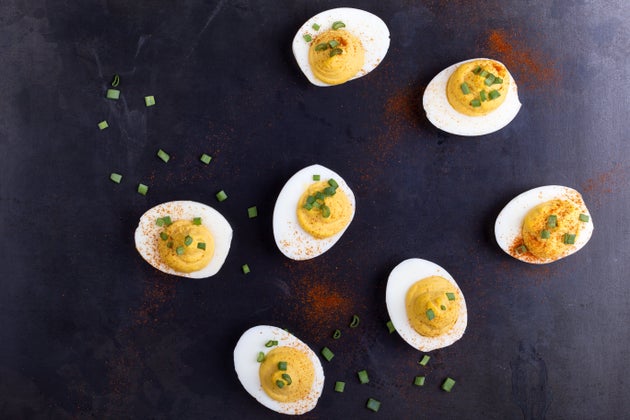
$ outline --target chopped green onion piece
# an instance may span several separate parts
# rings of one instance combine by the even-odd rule
[[[325,198],[325,195],[321,192],[318,192],[315,194],[315,198],[318,200],[322,200],[322,202]]]
[[[313,181],[320,181],[321,178],[320,175],[316,174],[312,176]]]
[[[339,46],[340,43],[336,40],[332,40],[328,42],[329,47],[333,49]]]
[[[485,91],[483,89],[480,93],[480,97],[481,101],[485,101],[487,100],[487,96]]]
[[[544,239],[549,239],[550,237],[550,232],[548,230],[544,229],[541,232],[541,238]]]
[[[259,351],[257,358],[257,362],[259,362],[259,363],[264,361],[265,359],[265,354],[261,351],[260,353]]]
[[[575,244],[576,234],[572,234],[566,233],[563,236],[563,243],[566,244]]]
[[[278,345],[278,341],[276,340],[269,340],[269,341],[265,343],[265,347],[269,348],[273,346]]]
[[[114,100],[118,100],[120,96],[120,90],[114,89],[108,89],[106,93],[106,98]]]
[[[336,55],[339,55],[343,53],[343,50],[339,48],[333,48],[330,53],[330,57],[332,57]]]
[[[336,381],[335,384],[334,390],[337,392],[341,393],[344,392],[345,386],[345,382],[341,381]]]
[[[440,307],[441,310],[446,310],[446,306],[442,305]]]
[[[312,26],[312,30],[313,28],[316,32],[317,31],[320,29],[320,25],[316,23],[315,22]]]
[[[338,329],[336,329],[333,334],[333,339],[339,339],[341,336],[341,331]]]
[[[324,43],[319,43],[321,44],[316,45],[315,48],[316,51],[323,51],[327,49],[328,48],[328,44]]]
[[[579,220],[583,222],[589,222],[590,218],[589,215],[584,214],[580,214],[579,216]]]
[[[443,383],[442,385],[442,389],[447,392],[451,392],[452,389],[456,382],[456,381],[449,377],[447,377]]]
[[[245,274],[247,274],[251,272],[250,267],[249,268],[248,264],[244,264],[242,267],[242,272]]]
[[[166,163],[167,162],[168,162],[170,158],[169,154],[164,151],[161,149],[159,149],[157,153],[157,156]]]
[[[453,301],[455,300],[455,294],[451,292],[446,292],[446,297],[447,295],[448,300]]]
[[[313,207],[313,205],[311,204],[306,203],[303,207],[308,210],[310,211]]]
[[[433,310],[432,309],[428,309],[426,312],[426,315],[429,320],[433,320],[435,318],[435,314]]]
[[[336,191],[336,188],[329,186],[331,187],[326,187],[323,192],[325,196],[331,196],[335,195]]]
[[[490,72],[484,81],[485,85],[490,86],[494,83],[496,77],[491,73]]]
[[[369,379],[368,374],[366,370],[362,370],[357,372],[360,383],[363,384],[369,383]]]
[[[555,228],[557,225],[557,216],[555,215],[550,215],[547,220],[547,226],[551,228]]]
[[[164,223],[164,225],[168,226],[173,223],[170,216],[164,216],[162,219]]]
[[[526,246],[524,245],[522,245],[515,249],[519,254],[523,254],[527,252],[528,250]]]
[[[309,204],[313,204],[316,200],[317,199],[313,196],[311,196],[309,195],[306,200],[306,203]]]
[[[496,90],[491,90],[488,95],[490,100],[492,100],[497,98],[501,96],[499,92]]]
[[[160,218],[156,219],[156,225],[161,227],[162,226],[164,225],[164,221],[163,218]]]
[[[332,29],[336,30],[342,28],[346,26],[342,21],[337,21],[332,24]]]
[[[201,225],[202,223],[202,218],[200,217],[194,217],[192,222],[194,226],[195,225]]]
[[[334,353],[327,347],[323,347],[321,351],[322,356],[328,361],[330,362],[334,356]]]
[[[171,241],[167,243],[167,248],[171,249],[173,246],[173,242]]]
[[[193,238],[191,236],[187,235],[184,240],[184,244],[187,246],[190,246],[192,244],[193,240]]]
[[[200,161],[207,165],[208,164],[209,164],[212,159],[213,158],[205,153],[203,153],[200,158]]]
[[[150,95],[152,96],[145,96],[144,101],[145,99],[145,105],[148,107],[155,105],[155,100],[154,96]]]
[[[425,366],[427,365],[430,359],[430,356],[428,355],[423,355],[422,359],[418,362],[420,365]]]
[[[336,189],[337,188],[339,187],[338,183],[333,179],[332,178],[328,180],[328,184],[332,187]]]
[[[485,70],[481,70],[478,74],[482,77],[484,77],[485,79],[486,75],[487,77],[489,73]]]
[[[479,74],[482,70],[482,69],[479,65],[474,69],[472,70],[473,74]]]
[[[285,384],[282,380],[276,380],[276,384],[278,388],[283,388]]]
[[[329,207],[325,205],[322,205],[321,207],[322,215],[325,218],[331,217],[330,216],[331,213]]]
[[[120,81],[120,76],[118,74],[114,74],[113,81],[112,79],[111,86],[113,87],[117,87],[119,85]]]
[[[249,218],[253,218],[257,217],[258,213],[257,211],[257,207],[256,206],[252,206],[247,209],[248,215]]]
[[[414,379],[414,385],[419,386],[423,386],[425,382],[425,376],[416,376]]]
[[[390,334],[394,332],[395,330],[395,328],[391,320],[389,320],[386,324],[387,327]]]
[[[317,209],[321,208],[321,205],[323,204],[321,204],[317,201],[313,203],[312,206],[313,208],[317,208]]]
[[[292,380],[289,374],[284,373],[280,376],[283,378],[287,385],[291,385],[292,384]]]
[[[216,194],[217,201],[221,202],[226,200],[228,196],[227,195],[224,191],[223,189]]]
[[[493,84],[501,84],[503,83],[503,79],[499,77],[496,77],[494,80]]]
[[[117,173],[111,173],[110,176],[110,180],[116,183],[120,183],[122,179],[122,175]]]
[[[351,323],[349,324],[350,328],[355,328],[359,325],[360,321],[360,319],[356,314],[354,315],[353,315]]]
[[[109,127],[108,122],[105,120],[102,121],[98,123],[98,128],[101,130],[103,130]]]
[[[381,404],[380,401],[376,400],[372,398],[369,398],[367,402],[366,407],[370,410],[374,412],[377,412],[379,409]]]
[[[183,246],[180,246],[176,248],[176,251],[177,255],[183,255],[185,250]]]
[[[307,34],[306,33],[303,37],[303,39],[307,42],[311,42],[312,40],[312,39],[311,35]]]
[[[287,362],[285,361],[279,361],[277,367],[278,365],[278,369],[282,371],[286,371],[287,369]]]
[[[144,184],[141,183],[138,185],[137,192],[142,195],[146,195],[146,194],[148,190],[148,186]]]
[[[164,232],[160,232],[160,238],[165,241],[168,240],[169,236],[168,234]]]
[[[481,105],[481,101],[477,99],[473,99],[472,101],[471,99],[470,105],[473,107],[480,107]]]
[[[470,93],[470,90],[467,84],[465,82],[460,85],[462,92],[466,95]]]
[[[206,248],[206,243],[204,242],[198,242],[197,244],[197,248],[203,250],[207,249]]]

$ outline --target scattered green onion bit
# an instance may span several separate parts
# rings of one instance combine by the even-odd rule
[[[216,194],[217,201],[221,202],[226,200],[228,196],[227,195],[224,191],[223,189]]]
[[[503,83],[503,79],[499,77],[495,77],[493,84],[501,84]]]
[[[117,87],[119,85],[120,81],[120,76],[118,74],[114,74],[113,79],[111,83],[112,88],[113,87]]]
[[[114,89],[108,89],[106,92],[106,98],[114,100],[118,100],[120,96],[120,90]]]
[[[426,312],[427,317],[429,320],[433,320],[435,318],[435,314],[433,310],[432,309],[428,309]]]
[[[349,323],[350,328],[355,328],[359,325],[360,321],[360,319],[355,313],[352,318],[350,325]]]
[[[481,101],[478,99],[473,99],[472,101],[471,99],[470,105],[473,107],[480,107],[481,105]]]
[[[280,380],[278,380],[277,379],[276,384],[278,388],[283,388],[285,384],[284,381]]]
[[[472,70],[473,74],[479,74],[481,71],[482,70],[480,66],[479,65],[474,69]]]
[[[428,355],[423,355],[422,359],[418,362],[420,365],[425,366],[427,365],[430,359],[430,356]]]
[[[550,237],[550,232],[548,230],[544,229],[541,232],[541,238],[544,239],[549,239]]]
[[[138,185],[137,192],[142,195],[146,195],[146,194],[148,190],[148,186],[144,184],[141,183]]]
[[[206,243],[204,242],[198,242],[197,244],[197,248],[203,250],[207,249],[206,248]]]
[[[442,385],[442,389],[447,392],[451,392],[452,389],[456,382],[456,381],[449,377],[447,377],[443,383]]]
[[[380,401],[376,400],[372,398],[369,398],[367,402],[366,407],[370,410],[374,412],[377,412],[379,409],[381,404]]]
[[[325,205],[322,205],[321,207],[322,215],[325,219],[326,218],[330,217],[331,212],[329,207]]]
[[[315,22],[312,26],[312,28],[316,31],[318,31],[320,29],[320,25],[316,23]]]
[[[170,216],[165,216],[162,218],[164,225],[168,226],[173,223]]]
[[[339,339],[341,336],[341,331],[338,329],[336,329],[333,333],[332,337],[334,338],[332,339]]]
[[[337,21],[332,24],[332,29],[336,30],[342,28],[346,26],[342,21]]]
[[[150,95],[151,96],[145,96],[144,101],[145,99],[145,105],[148,107],[155,105],[155,100],[154,96]]]
[[[173,245],[173,242],[171,241],[170,240],[167,244],[167,248],[172,249]]]
[[[205,153],[203,153],[200,158],[200,161],[207,165],[208,164],[209,164],[212,159],[212,157]]]
[[[316,174],[312,176],[313,181],[320,181],[321,178],[319,174]]]
[[[491,72],[486,78],[484,81],[485,85],[490,86],[493,84],[496,78]]]
[[[339,46],[340,43],[336,40],[332,40],[328,42],[329,47],[333,49]]]
[[[287,369],[287,362],[285,361],[282,361],[278,362],[278,369],[282,371],[286,371]]]
[[[322,356],[328,361],[330,362],[334,356],[334,353],[327,347],[323,347],[321,351]]]
[[[110,180],[116,183],[120,183],[122,179],[122,175],[117,173],[111,173],[110,176]]]
[[[414,379],[414,385],[419,386],[423,386],[425,382],[425,376],[416,376]]]
[[[360,383],[363,384],[369,383],[369,379],[368,374],[366,370],[362,370],[357,372]]]
[[[284,373],[280,376],[283,378],[287,385],[291,385],[292,384],[292,380],[289,374]]]
[[[448,300],[453,301],[455,300],[455,294],[451,292],[446,292],[446,297],[447,295]]]
[[[168,234],[164,232],[160,232],[160,238],[165,241],[168,240],[169,236]]]
[[[590,218],[589,215],[584,214],[580,214],[579,216],[579,220],[583,222],[589,222]]]
[[[161,149],[159,149],[157,153],[157,156],[166,163],[167,162],[170,160],[170,157],[168,153],[167,153]]]
[[[177,255],[183,255],[185,250],[183,246],[180,246],[176,248],[176,251]]]
[[[252,206],[247,209],[248,215],[249,218],[253,218],[257,217],[258,213],[257,211],[257,207],[256,206]]]
[[[194,217],[192,222],[194,226],[195,225],[201,225],[202,223],[202,218],[200,217]]]
[[[269,348],[273,346],[278,345],[278,341],[276,340],[269,340],[269,341],[265,343],[265,347]]]
[[[316,45],[315,48],[316,51],[323,51],[327,49],[328,48],[328,44],[324,43],[319,43],[321,44]]]
[[[491,90],[488,95],[490,100],[492,100],[497,98],[501,96],[499,92],[496,90]]]
[[[303,39],[307,42],[311,42],[312,40],[312,38],[310,34],[305,34],[303,37]]]
[[[442,305],[440,307],[441,310],[446,310],[447,309],[446,306]]]
[[[244,264],[242,267],[242,272],[245,274],[247,274],[251,272],[250,267],[249,268],[248,264]]]
[[[557,216],[555,215],[550,215],[547,220],[547,226],[551,228],[555,228],[557,225]]]
[[[389,320],[386,324],[387,327],[390,334],[394,332],[395,330],[395,328],[391,320]]]
[[[485,70],[481,70],[478,74],[482,77],[487,77],[489,73]]]
[[[335,384],[334,389],[335,391],[340,393],[344,392],[345,388],[345,382],[341,381],[336,381]]]
[[[465,82],[460,85],[462,91],[465,95],[470,94],[470,90],[468,85]]]
[[[516,249],[517,253],[522,254],[526,253],[528,251],[527,247],[523,244],[524,245],[521,245],[517,248]]]
[[[187,246],[190,246],[192,244],[193,240],[193,238],[191,236],[187,235],[184,240],[184,244]]]
[[[259,363],[264,361],[265,359],[265,354],[261,351],[260,353],[259,351],[257,358],[257,362],[259,362]]]
[[[333,48],[330,53],[330,57],[334,57],[333,56],[342,54],[344,52],[339,48]]]
[[[328,180],[328,184],[331,185],[329,186],[335,189],[339,187],[338,183],[333,179],[332,178]]]
[[[480,93],[480,97],[481,101],[485,101],[487,100],[487,96],[485,91],[483,89]]]
[[[102,121],[98,123],[98,128],[101,130],[103,130],[109,127],[108,122],[105,120]]]
[[[565,233],[563,236],[563,243],[566,244],[575,244],[576,234]]]

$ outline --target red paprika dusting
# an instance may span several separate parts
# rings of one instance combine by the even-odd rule
[[[608,171],[597,174],[593,177],[588,179],[582,186],[582,192],[589,195],[597,207],[601,206],[601,202],[602,196],[614,193],[620,190],[625,185],[627,185],[628,173],[627,168],[622,167],[619,163],[615,163]]]

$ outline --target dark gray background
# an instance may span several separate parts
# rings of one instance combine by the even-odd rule
[[[305,418],[545,418],[562,419],[623,418],[630,410],[630,290],[627,279],[630,263],[628,100],[629,7],[627,2],[549,1],[247,1],[3,0],[0,5],[0,199],[2,251],[0,255],[0,410],[3,418],[176,418],[181,419],[281,417],[260,405],[243,390],[233,370],[232,349],[243,330],[260,323],[286,327],[317,351],[327,345],[337,357],[324,365],[327,381],[318,406]],[[422,355],[386,329],[385,285],[388,274],[398,262],[415,256],[439,263],[456,278],[467,299],[469,314],[468,332],[454,346],[434,352],[426,369],[416,364]],[[154,271],[135,251],[133,233],[140,215],[152,206],[176,198],[204,202],[220,210],[234,227],[234,243],[219,275],[206,280],[183,280]],[[548,183],[580,189],[596,223],[593,239],[580,253],[547,266],[530,266],[505,255],[494,242],[493,225],[499,210],[518,193]],[[442,133],[428,123],[420,106],[424,87],[436,73],[457,61],[485,55],[504,61],[517,81],[523,108],[509,127],[488,136],[465,138]],[[285,181],[296,171],[316,162],[340,172],[358,197],[356,219],[332,251],[310,262],[290,262],[275,248],[270,220],[275,199]],[[377,14],[388,24],[393,42],[383,64],[368,76],[332,89],[311,86],[294,63],[290,40],[309,16],[339,5],[359,7]],[[122,97],[115,103],[103,97],[114,73],[120,74]],[[498,53],[490,38],[497,31],[512,41],[513,52]],[[329,311],[308,297],[313,288],[328,290]],[[458,380],[451,394],[438,389],[446,375]],[[364,408],[368,396],[383,402],[377,415]],[[359,386],[355,371],[368,369],[371,383]],[[172,155],[167,165],[154,156],[160,147]],[[354,313],[361,317],[361,327],[351,330],[346,326]],[[413,376],[427,374],[426,387],[413,387]],[[139,181],[150,186],[146,198],[134,192]],[[248,220],[246,208],[257,204],[260,217]],[[347,381],[346,393],[333,392],[335,380]],[[110,171],[124,174],[120,186],[108,180]],[[215,158],[208,167],[197,160],[204,151]],[[157,105],[146,109],[143,96],[155,94]],[[213,195],[224,188],[229,199],[219,204]],[[100,132],[95,124],[105,118],[111,127]],[[337,342],[329,337],[336,327],[344,332]],[[245,262],[253,269],[246,277],[239,269]]]

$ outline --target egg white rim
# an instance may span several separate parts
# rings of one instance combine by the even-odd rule
[[[206,204],[188,200],[177,200],[159,204],[148,210],[141,216],[134,235],[136,249],[145,260],[152,266],[165,273],[188,278],[205,278],[213,276],[220,270],[226,259],[229,252],[233,232],[229,223],[221,213]],[[158,258],[158,237],[163,228],[156,224],[156,219],[170,215],[173,221],[184,219],[192,219],[196,217],[202,217],[202,223],[210,232],[214,238],[215,246],[214,254],[207,266],[200,270],[189,273],[180,272],[173,269]]]
[[[359,37],[365,50],[365,61],[361,70],[354,76],[350,80],[362,77],[376,68],[386,56],[390,43],[390,33],[388,27],[382,19],[372,13],[356,8],[341,7],[327,10],[319,13],[306,21],[297,32],[292,43],[293,54],[300,69],[312,84],[321,87],[336,86],[324,82],[315,77],[308,62],[308,53],[311,43],[305,41],[303,36],[309,34],[314,38],[320,33],[330,29],[332,24],[336,21],[342,21],[347,25],[344,29]],[[311,26],[316,23],[320,25],[320,29],[316,31]],[[298,57],[306,57],[305,61],[298,60]]]
[[[456,281],[445,269],[430,261],[418,258],[412,258],[403,261],[396,266],[389,275],[386,290],[386,303],[391,322],[398,333],[408,344],[421,351],[426,352],[449,346],[461,338],[467,326],[467,309],[464,295]],[[418,281],[431,276],[440,276],[448,280],[458,290],[461,297],[458,318],[452,329],[444,335],[437,337],[428,337],[420,335],[412,326],[406,313],[406,294],[410,287]],[[414,276],[405,275],[410,271],[414,272]]]
[[[259,325],[249,329],[242,334],[237,343],[234,350],[234,367],[240,382],[247,392],[265,407],[284,414],[302,414],[311,410],[316,406],[323,389],[325,377],[322,365],[319,359],[309,346],[292,334],[278,327],[266,325]],[[260,382],[259,371],[260,364],[256,359],[260,351],[265,353],[279,346],[289,346],[300,350],[307,354],[313,365],[315,372],[314,382],[308,395],[304,400],[288,403],[274,400],[267,395]],[[269,348],[265,347],[265,343],[271,340],[277,340],[279,345]]]
[[[456,111],[447,100],[446,89],[448,80],[459,66],[465,63],[478,60],[486,60],[499,61],[494,59],[482,58],[474,58],[451,65],[436,75],[427,86],[423,95],[423,107],[430,122],[442,131],[461,136],[477,136],[489,134],[498,131],[510,123],[517,115],[521,106],[518,96],[518,90],[515,80],[506,68],[507,72],[510,76],[511,82],[503,104],[488,114],[481,116],[469,116]]]
[[[306,260],[314,258],[326,252],[340,239],[352,222],[356,211],[356,202],[354,194],[345,181],[339,174],[319,164],[315,164],[304,168],[295,173],[285,184],[277,198],[273,213],[273,231],[276,244],[279,250],[287,257],[294,260]],[[321,181],[332,178],[338,183],[339,187],[346,195],[350,203],[352,210],[349,222],[341,231],[331,237],[320,239],[313,237],[301,227],[297,218],[297,209],[299,200],[306,189],[314,182],[312,178],[313,175],[320,175]]]
[[[593,219],[580,193],[576,190],[569,187],[557,185],[548,185],[539,187],[523,192],[511,200],[501,211],[497,217],[494,230],[497,243],[501,249],[509,255],[521,261],[532,264],[547,264],[566,257],[580,250],[590,239],[594,230]],[[510,249],[513,245],[522,235],[522,224],[527,213],[535,206],[554,199],[568,200],[577,205],[581,212],[589,216],[589,221],[582,225],[574,245],[568,252],[556,259],[549,259],[537,258],[529,253],[522,255],[510,253]]]

